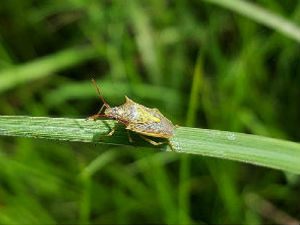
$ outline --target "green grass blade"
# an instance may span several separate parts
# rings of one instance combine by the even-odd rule
[[[95,57],[96,57],[96,52],[93,48],[89,47],[77,47],[63,50],[52,55],[49,55],[31,62],[25,63],[20,65],[16,65],[6,69],[0,71],[0,93],[21,84],[44,77],[61,70],[66,69]]]
[[[114,82],[107,80],[98,80],[97,83],[101,89],[103,94],[106,98],[111,97],[116,97],[122,95],[122,100],[124,97],[121,93],[125,93],[130,96],[135,95],[142,99],[150,99],[150,97],[154,101],[161,101],[165,104],[180,106],[183,97],[181,95],[178,91],[169,88],[151,85],[142,83],[143,84],[136,84],[136,85],[133,91],[128,83],[115,81]],[[98,97],[97,93],[94,88],[91,81],[84,81],[82,82],[72,82],[59,86],[54,90],[46,94],[45,101],[46,104],[52,106],[58,105],[66,101],[73,99],[83,99],[91,97]],[[148,94],[149,92],[154,93],[150,96]],[[118,92],[114,91],[118,89]],[[164,96],[164,98],[161,97]]]
[[[161,83],[162,79],[161,71],[160,70],[159,63],[157,59],[157,54],[155,48],[156,47],[154,43],[153,32],[151,28],[151,24],[147,15],[147,11],[144,11],[141,5],[140,1],[133,0],[129,2],[128,7],[130,16],[135,34],[136,42],[140,52],[142,58],[146,68],[148,72],[148,77],[151,82],[155,84]]]
[[[257,22],[275,30],[299,42],[300,42],[300,28],[292,22],[263,8],[248,1],[242,0],[204,0],[208,2],[214,3],[222,7],[229,9],[247,17]]]
[[[184,127],[178,127],[171,141],[177,150],[177,152],[208,156],[239,161],[291,172],[293,173],[300,174],[300,165],[299,161],[300,155],[300,144],[282,140],[259,136],[239,133]],[[112,137],[99,138],[103,135],[108,133],[117,122],[110,120],[87,121],[81,119],[36,117],[14,116],[0,116],[0,135],[5,136],[18,136],[71,141],[108,143],[122,145],[144,146],[153,148],[170,150],[167,145],[158,147],[150,145],[137,136],[133,135],[134,144],[129,143],[126,130],[120,127]]]

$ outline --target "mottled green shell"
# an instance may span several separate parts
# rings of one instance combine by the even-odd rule
[[[163,115],[158,109],[154,108],[148,108],[133,101],[126,96],[125,95],[126,100],[125,104],[117,107],[110,107],[105,110],[105,114],[118,120],[126,123],[126,129],[131,130],[138,133],[149,136],[157,137],[168,138],[172,137],[175,127],[170,120],[163,116]]]

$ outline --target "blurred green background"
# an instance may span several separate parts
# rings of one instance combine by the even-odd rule
[[[157,107],[177,125],[251,133],[300,142],[300,101],[299,97],[300,59],[299,42],[275,29],[271,29],[223,6],[209,1],[189,0],[125,0],[67,0],[2,0],[0,4],[0,114],[59,117],[84,118],[96,113],[101,103],[90,80],[93,76],[97,80],[107,101],[114,106],[123,103],[125,95],[149,107]],[[196,224],[218,223],[263,224],[286,223],[299,219],[299,176],[245,164],[216,159],[143,149],[19,138],[6,138],[0,137],[0,224],[117,224],[138,223]],[[294,0],[277,1],[258,0],[250,2],[270,12],[264,21],[272,23],[274,14],[300,26],[300,3]],[[233,6],[242,11],[245,6],[238,1]]]

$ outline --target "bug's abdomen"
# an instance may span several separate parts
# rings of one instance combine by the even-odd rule
[[[136,124],[130,124],[125,128],[129,130],[130,130],[149,136],[157,137],[168,138],[173,136],[173,131],[174,129],[172,124],[164,125],[158,123],[138,124],[140,123]]]

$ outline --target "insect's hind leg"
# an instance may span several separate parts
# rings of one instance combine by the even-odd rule
[[[157,142],[145,137],[146,136],[140,135],[139,136],[145,140],[153,145],[158,146],[158,145],[167,144],[167,142]]]
[[[131,136],[129,130],[127,130],[128,138],[129,142],[132,143],[133,143],[132,137]]]
[[[171,142],[169,140],[167,141],[161,142],[157,142],[150,139],[142,135],[139,135],[139,136],[151,144],[156,146],[164,144],[168,144],[173,152],[175,152],[175,149]]]

